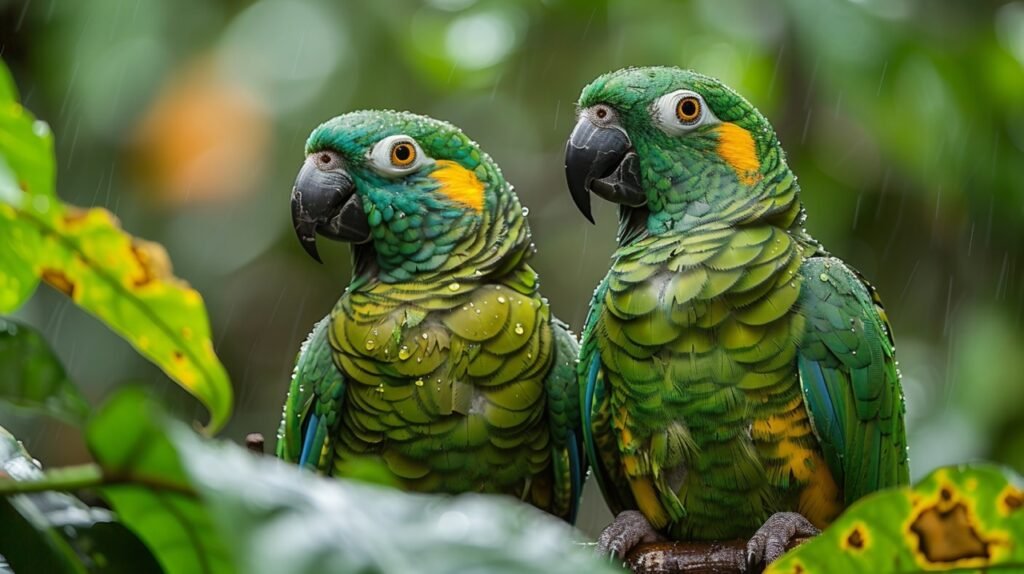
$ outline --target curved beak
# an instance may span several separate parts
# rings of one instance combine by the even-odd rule
[[[317,251],[316,233],[332,239],[359,243],[367,241],[370,236],[369,225],[359,198],[355,193],[355,185],[350,175],[344,169],[320,170],[312,158],[308,158],[298,174],[291,195],[291,212],[294,229],[305,251],[318,262],[322,262]]]
[[[580,117],[566,145],[565,164],[567,183],[574,202],[583,215],[593,223],[593,219],[589,194],[593,193],[609,201],[634,207],[642,205],[647,201],[641,185],[639,160],[626,133],[616,126],[600,126],[584,115]]]

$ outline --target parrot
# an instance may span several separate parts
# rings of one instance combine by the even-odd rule
[[[318,262],[317,235],[351,244],[353,277],[330,313],[316,324],[298,353],[278,433],[276,456],[326,476],[343,476],[353,461],[374,460],[397,486],[408,491],[453,494],[475,492],[514,496],[571,523],[575,518],[585,471],[575,362],[579,354],[576,336],[552,314],[529,261],[536,251],[522,204],[496,163],[460,130],[447,122],[407,112],[371,110],[350,112],[323,123],[310,134],[290,198],[293,227],[304,250]]]
[[[577,120],[565,148],[567,187],[578,209],[592,224],[591,193],[619,206],[618,242],[609,271],[595,290],[584,327],[578,369],[585,450],[604,497],[616,519],[599,535],[598,550],[620,557],[640,543],[668,539],[683,541],[745,539],[748,571],[775,560],[795,538],[815,535],[854,501],[877,490],[907,484],[909,477],[903,398],[891,327],[877,292],[856,270],[832,255],[806,231],[799,186],[771,124],[747,99],[714,78],[670,66],[621,69],[596,78],[580,94]]]

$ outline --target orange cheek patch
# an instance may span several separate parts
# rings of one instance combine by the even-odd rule
[[[753,185],[763,177],[759,172],[760,162],[757,156],[754,139],[748,131],[732,123],[723,123],[717,127],[718,140],[717,153],[735,170],[740,181],[747,185]]]
[[[478,212],[482,212],[484,200],[484,185],[476,176],[474,172],[463,167],[454,161],[440,160],[436,162],[439,167],[429,175],[441,185],[438,191],[453,201],[467,206]]]

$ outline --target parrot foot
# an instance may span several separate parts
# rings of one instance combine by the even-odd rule
[[[596,547],[599,554],[611,558],[624,559],[631,549],[640,544],[661,541],[666,539],[654,529],[641,512],[634,510],[628,510],[620,513],[615,517],[614,521],[603,530],[598,538]]]
[[[816,536],[821,531],[810,523],[803,515],[793,512],[778,512],[769,517],[767,521],[760,527],[747,544],[746,549],[746,572],[759,572],[780,557],[787,550],[787,546],[795,539]]]

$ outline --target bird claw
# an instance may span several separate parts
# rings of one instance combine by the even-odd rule
[[[641,512],[634,510],[628,510],[619,513],[611,524],[604,528],[598,538],[596,547],[599,554],[611,558],[623,559],[634,548],[640,544],[660,541],[664,539],[647,520]]]
[[[793,512],[780,512],[774,514],[760,527],[746,545],[746,573],[759,572],[784,554],[788,546],[795,538],[815,536],[821,532],[801,514]]]

